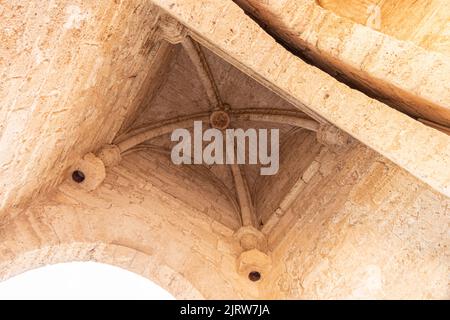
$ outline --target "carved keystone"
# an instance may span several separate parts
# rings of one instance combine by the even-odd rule
[[[210,123],[211,127],[221,130],[223,130],[229,127],[230,122],[230,118],[227,112],[220,110],[219,110],[212,112],[212,113],[210,117]]]

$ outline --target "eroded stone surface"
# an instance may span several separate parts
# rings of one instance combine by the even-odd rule
[[[151,79],[163,63],[162,57],[167,55],[167,45],[155,42],[154,34],[160,12],[150,1],[81,1],[75,2],[62,0],[43,4],[37,0],[21,4],[17,0],[2,4],[0,24],[0,83],[0,212],[13,205],[17,206],[34,194],[47,191],[59,184],[65,177],[65,170],[87,153],[111,141],[122,126],[126,126],[144,98],[150,94],[158,79]]]
[[[357,86],[379,97],[390,104],[412,116],[427,119],[450,127],[448,74],[450,73],[450,61],[448,55],[432,52],[409,41],[401,41],[367,27],[351,21],[321,7],[313,0],[264,1],[252,0],[238,0],[237,2],[262,21],[268,21],[267,28],[278,35],[286,42],[310,58],[318,65],[331,74],[349,79]],[[392,10],[392,6],[406,6],[405,10],[388,16],[392,18],[407,16],[409,20],[403,22],[411,27],[416,19],[426,19],[421,14],[430,15],[436,14],[444,3],[435,0],[432,7],[430,1],[417,2],[413,5],[390,0],[383,3],[383,10]],[[369,1],[357,0],[346,6],[339,2],[339,13],[359,4],[367,5]],[[446,48],[447,54],[449,48],[448,40],[436,39],[439,44]],[[423,27],[433,33],[434,29],[429,29],[429,22],[423,21],[424,26],[414,25],[415,30]],[[424,13],[416,8],[426,8]],[[414,19],[409,19],[415,9]],[[408,36],[420,35],[409,32]],[[333,0],[324,3],[337,2]]]
[[[448,298],[450,190],[450,136],[433,129],[344,84],[284,49],[230,0],[180,0],[73,2],[58,0],[47,8],[32,1],[23,7],[14,1],[0,7],[1,20],[0,85],[0,280],[46,264],[77,260],[109,263],[136,272],[158,283],[178,298],[315,298]],[[444,55],[430,52],[419,34],[428,27],[421,25],[416,36],[423,48],[380,34],[324,9],[311,0],[241,1],[258,7],[266,25],[278,28],[277,34],[314,53],[318,61],[352,73],[356,80],[410,106],[411,110],[432,119],[446,119],[448,95],[448,68]],[[210,85],[216,86],[230,116],[230,127],[281,129],[280,173],[271,177],[259,176],[259,166],[241,165],[232,173],[229,166],[211,165],[177,166],[170,161],[170,121],[201,112],[208,124],[213,110],[204,85],[184,48],[177,44],[187,36],[192,37],[202,64],[211,71]],[[166,132],[122,149],[132,133]],[[299,125],[282,116],[269,118],[276,113],[303,118],[309,125]],[[88,174],[76,184],[70,176],[76,169]],[[265,111],[264,117],[235,116],[245,109],[252,114]],[[239,171],[242,181],[238,189],[234,173]],[[334,0],[327,0],[320,4],[330,9]],[[244,227],[243,206],[250,217]],[[395,21],[395,12],[387,9],[391,20]],[[239,201],[244,193],[246,202]]]

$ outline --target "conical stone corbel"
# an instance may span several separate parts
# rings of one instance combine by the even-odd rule
[[[159,20],[158,29],[160,37],[170,43],[175,45],[180,43],[184,40],[187,35],[187,29],[180,23],[175,19],[168,15],[162,14]]]
[[[323,145],[330,147],[335,146],[340,147],[349,144],[352,138],[346,133],[341,130],[335,126],[328,124],[322,124],[319,128],[317,132],[317,141]]]
[[[106,172],[105,167],[103,161],[92,153],[88,153],[74,166],[71,168],[69,180],[71,184],[75,185],[89,192],[94,190],[98,188],[104,180],[106,176]]]
[[[260,281],[264,276],[270,270],[272,263],[270,256],[265,253],[267,250],[267,238],[261,231],[251,226],[246,226],[240,228],[235,235],[244,251],[239,256],[237,260],[237,270],[240,275],[247,278],[251,281]]]
[[[113,167],[119,164],[122,160],[120,148],[116,145],[112,144],[108,145],[103,146],[101,150],[97,153],[97,157],[102,161],[105,167]]]

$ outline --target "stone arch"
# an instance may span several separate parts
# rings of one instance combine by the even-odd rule
[[[4,281],[21,273],[34,269],[48,265],[71,262],[84,262],[91,261],[119,267],[125,270],[130,271],[150,280],[173,295],[177,299],[204,299],[204,297],[193,284],[180,274],[168,266],[163,264],[155,258],[144,252],[120,245],[103,243],[92,243],[75,242],[63,244],[55,244],[25,251],[19,254],[11,260],[3,262],[0,266],[0,281]]]
[[[216,220],[198,204],[194,206],[182,201],[164,187],[159,186],[142,172],[148,172],[133,169],[148,165],[145,158],[140,158],[142,152],[136,152],[124,158],[122,164],[109,170],[104,183],[96,190],[88,192],[69,182],[63,183],[56,192],[37,199],[31,206],[14,216],[5,217],[0,228],[0,280],[4,280],[24,271],[48,264],[75,261],[96,261],[118,266],[149,278],[178,298],[194,299],[205,298],[227,298],[258,297],[258,287],[236,273],[236,259],[241,249],[238,242],[233,236],[234,231]],[[217,293],[217,286],[222,289]]]

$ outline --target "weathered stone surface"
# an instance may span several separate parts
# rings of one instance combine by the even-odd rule
[[[85,154],[112,140],[121,127],[125,119],[131,117],[151,88],[148,80],[161,64],[161,54],[167,55],[167,46],[155,42],[153,38],[160,11],[150,1],[76,1],[60,0],[43,4],[38,1],[25,2],[11,1],[1,4],[0,35],[0,150],[0,212],[12,205],[16,206],[37,192],[44,192],[59,184],[65,177],[65,170],[75,163]]]
[[[213,0],[192,1],[154,0],[154,2],[195,32],[198,40],[228,61],[248,72],[256,79],[274,90],[313,117],[319,115],[405,169],[418,178],[446,195],[450,195],[450,171],[442,168],[448,168],[450,161],[450,137],[426,126],[376,100],[370,98],[358,91],[350,88],[318,69],[305,63],[291,54],[278,44],[254,22],[244,15],[240,8],[226,1],[218,3]],[[429,87],[439,90],[433,97],[446,97],[450,91],[440,86]],[[214,8],[214,10],[203,10],[202,19],[197,19],[196,14],[203,8]],[[235,19],[240,19],[239,28],[235,28]],[[443,77],[441,83],[447,83],[447,73]],[[221,12],[220,17],[215,16],[215,12]]]
[[[236,272],[236,268],[222,269],[223,260],[229,260],[234,266],[239,250],[239,245],[233,236],[226,237],[213,230],[212,223],[214,219],[211,210],[206,214],[201,205],[208,205],[206,201],[195,203],[193,207],[186,198],[179,197],[183,189],[166,188],[165,191],[155,184],[155,176],[145,176],[150,172],[155,172],[155,163],[146,161],[145,155],[141,153],[125,157],[120,165],[110,170],[104,183],[97,189],[89,193],[72,184],[63,184],[55,194],[32,205],[12,222],[1,226],[0,231],[0,278],[5,279],[14,274],[45,264],[78,260],[91,260],[114,264],[146,276],[180,298],[231,298],[241,296],[246,296],[244,282]],[[180,176],[168,170],[165,179],[175,181]],[[207,202],[216,202],[211,193],[200,194]],[[195,188],[198,183],[185,181],[185,188]],[[215,284],[222,290],[210,285],[213,273]],[[228,233],[233,232],[223,224],[220,228],[229,229]],[[106,248],[113,249],[111,253],[107,252]],[[219,240],[222,245],[218,252]],[[221,211],[228,210],[224,207]]]
[[[420,299],[448,299],[448,251],[449,239],[447,229],[450,218],[450,200],[430,190],[427,186],[418,182],[407,173],[361,145],[354,145],[348,151],[337,156],[331,173],[326,177],[315,176],[307,185],[291,208],[299,218],[294,226],[286,228],[289,232],[275,242],[269,241],[273,249],[272,259],[274,263],[266,293],[272,298],[337,299],[397,299],[401,298]]]
[[[374,93],[386,101],[412,116],[426,119],[450,127],[450,90],[447,77],[450,72],[450,62],[448,54],[450,49],[448,34],[444,31],[441,37],[431,35],[442,31],[430,25],[431,20],[438,25],[447,24],[449,20],[441,16],[448,16],[448,10],[442,10],[443,2],[430,0],[417,2],[412,6],[408,0],[393,0],[383,1],[381,16],[384,27],[392,30],[392,24],[399,23],[397,27],[409,25],[401,29],[404,35],[399,38],[408,40],[408,37],[422,37],[428,45],[423,48],[409,41],[401,41],[335,14],[319,6],[315,0],[262,1],[256,0],[237,0],[241,5],[263,21],[267,21],[268,28],[277,34],[292,46],[298,49],[331,74],[343,74],[355,84],[369,92]],[[332,8],[341,13],[354,7],[362,9],[370,4],[375,5],[375,1],[358,0],[349,5],[344,5],[341,0],[324,1],[325,8]],[[445,53],[430,52],[426,48],[432,49],[431,41]],[[394,7],[401,8],[401,12],[389,13]],[[417,24],[417,19],[422,20],[422,25]],[[416,32],[406,31],[412,27]],[[338,9],[333,5],[329,2],[338,4]],[[419,40],[417,44],[426,44]],[[430,34],[427,39],[427,30]],[[354,16],[354,12],[348,14]]]
[[[448,299],[450,192],[450,139],[443,125],[432,124],[439,132],[358,91],[361,85],[383,93],[410,113],[444,123],[448,116],[448,62],[443,55],[425,50],[443,51],[446,34],[433,29],[429,17],[437,2],[426,0],[425,13],[414,17],[418,27],[402,22],[417,33],[411,35],[414,45],[388,36],[405,37],[391,25],[408,11],[396,15],[392,0],[383,1],[383,9],[389,20],[379,28],[383,34],[352,22],[364,18],[361,10],[369,0],[354,0],[345,8],[335,6],[336,0],[321,0],[319,4],[339,14],[323,9],[313,0],[236,0],[250,12],[256,8],[265,24],[291,45],[310,50],[314,63],[351,73],[359,84],[352,89],[283,48],[230,0],[172,0],[95,2],[58,0],[45,6],[32,1],[23,6],[16,0],[0,6],[0,59],[0,281],[42,265],[70,261],[98,261],[119,266],[155,281],[178,298],[291,298],[295,299],[394,298]],[[226,112],[232,116],[221,122],[232,128],[280,129],[280,170],[275,176],[259,176],[260,165],[175,165],[171,160],[171,131],[181,126],[191,132],[191,124],[199,114],[209,128],[211,116]],[[177,44],[187,37],[194,40],[189,47]],[[441,26],[444,13],[436,13],[436,26]],[[428,42],[439,33],[439,45]]]
[[[105,166],[102,160],[91,153],[87,153],[76,165],[74,165],[70,171],[70,175],[68,178],[68,182],[72,184],[82,188],[88,192],[96,189],[104,180],[106,175],[106,171]]]
[[[445,1],[427,0],[412,2],[408,0],[387,0],[381,1],[375,0],[318,0],[318,3],[323,7],[363,25],[367,25],[374,29],[403,40],[411,41],[427,49],[443,53],[449,56],[450,50],[450,35],[448,32],[450,17],[450,13],[448,9],[448,5]]]

